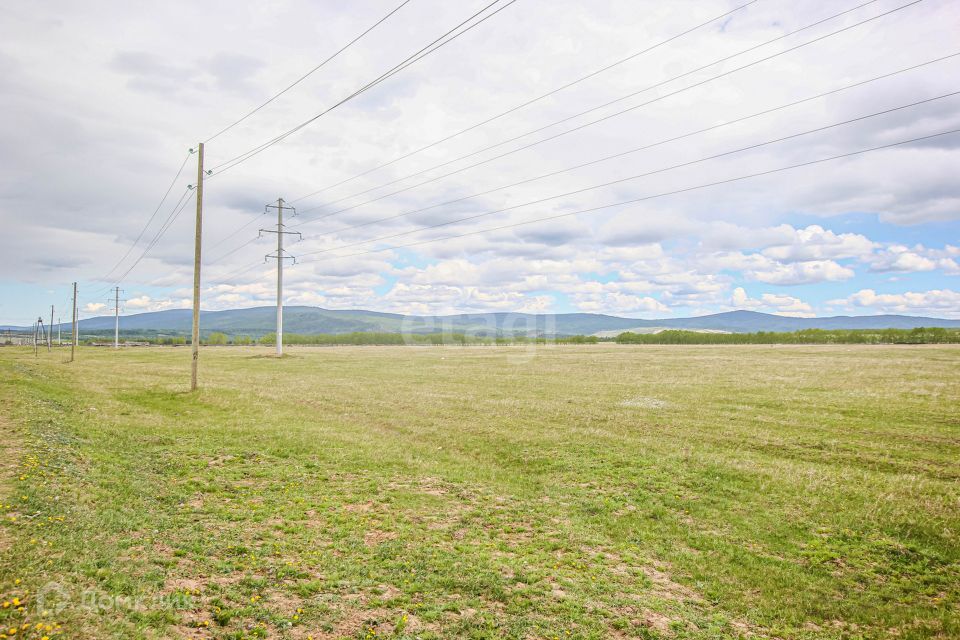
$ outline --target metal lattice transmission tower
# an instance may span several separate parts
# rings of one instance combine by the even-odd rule
[[[38,316],[38,318],[34,325],[33,342],[35,352],[35,356],[38,356],[39,350],[39,345],[47,341],[47,332],[45,331],[43,318]],[[48,352],[50,348],[48,345]]]
[[[283,350],[283,260],[289,259],[296,263],[296,258],[283,249],[283,239],[285,235],[296,235],[302,239],[300,232],[286,231],[283,219],[285,210],[292,212],[292,216],[296,216],[296,208],[285,204],[283,198],[278,198],[276,204],[266,204],[265,209],[266,213],[271,209],[277,209],[277,224],[275,230],[265,229],[260,229],[260,236],[264,233],[275,233],[277,237],[277,249],[275,254],[266,254],[265,262],[272,258],[277,260],[277,307],[276,330],[276,356],[282,356]]]

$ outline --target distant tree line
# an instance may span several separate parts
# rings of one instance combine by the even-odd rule
[[[502,345],[540,343],[595,343],[600,340],[594,336],[576,336],[553,338],[517,336],[476,336],[463,333],[428,333],[424,334],[410,333],[405,334],[384,332],[354,332],[338,334],[298,334],[284,333],[283,340],[284,344],[297,345],[469,345]],[[276,341],[276,333],[270,333],[258,339],[259,344],[274,345]]]
[[[719,333],[707,333],[678,330],[671,330],[650,334],[642,334],[627,332],[618,335],[614,341],[621,344],[933,344],[960,343],[960,329],[932,328],[914,328],[916,329],[844,330],[832,330],[812,329],[793,332]]]
[[[712,333],[681,330],[670,330],[647,334],[627,332],[608,338],[581,335],[553,337],[503,336],[480,336],[463,333],[424,333],[357,332],[337,334],[308,334],[284,333],[284,344],[295,345],[481,345],[566,344],[594,344],[600,342],[615,342],[621,344],[854,344],[937,344],[960,343],[960,329],[932,328],[911,329],[851,330],[829,330],[813,329],[794,332]],[[277,334],[271,333],[258,337],[247,335],[229,335],[223,332],[212,332],[202,337],[202,344],[215,346],[236,345],[275,345]],[[158,345],[190,345],[190,337],[182,335],[163,335],[150,332],[139,334],[123,334],[121,340],[143,342]],[[112,332],[101,337],[98,332],[92,336],[84,336],[83,343],[94,344],[112,343]]]

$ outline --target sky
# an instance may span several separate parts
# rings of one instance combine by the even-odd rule
[[[0,33],[0,324],[28,325],[39,315],[68,318],[72,282],[78,281],[81,318],[112,313],[114,285],[120,287],[121,314],[191,307],[197,156],[188,151],[205,139],[202,308],[221,309],[273,305],[276,293],[276,234],[276,212],[264,206],[283,197],[297,212],[286,211],[286,235],[285,304],[425,314],[498,311],[603,313],[638,318],[676,317],[745,309],[796,316],[899,314],[960,318],[960,94],[960,4],[952,0],[790,1],[499,0],[477,18],[500,12],[349,101],[329,109],[494,1],[411,0],[343,52],[241,123],[210,138],[306,74],[398,6],[401,0],[128,3],[128,1],[5,3]],[[235,166],[228,162],[326,111],[324,115]]]

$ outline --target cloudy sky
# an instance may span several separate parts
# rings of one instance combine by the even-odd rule
[[[304,235],[288,247],[299,263],[286,269],[286,303],[416,313],[581,311],[661,318],[745,308],[792,315],[899,313],[960,318],[960,132],[960,66],[960,3],[950,0],[849,2],[712,0],[664,2],[628,0],[499,0],[478,17],[503,11],[241,164],[227,163],[329,108],[490,4],[494,0],[411,0],[342,54],[249,118],[206,144],[204,227],[203,308],[216,309],[273,304],[275,235],[257,239],[258,229],[277,222],[263,205],[283,196],[299,211],[288,227]],[[54,304],[66,318],[71,281],[79,281],[82,317],[105,313],[109,288],[120,278],[126,313],[190,306],[193,250],[195,147],[298,79],[397,6],[401,0],[300,0],[143,3],[54,1],[41,3],[6,2],[0,29],[0,324],[27,324]]]

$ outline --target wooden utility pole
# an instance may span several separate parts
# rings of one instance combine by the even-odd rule
[[[78,337],[77,316],[77,284],[75,281],[73,285],[72,320],[72,333],[70,359],[69,362],[74,362],[75,348],[77,344]]]
[[[195,254],[194,267],[193,298],[192,341],[191,391],[195,391],[198,386],[199,334],[201,266],[202,230],[202,213],[204,169],[204,145],[201,141],[198,146],[198,166],[196,192]]]
[[[54,305],[51,305],[50,310],[50,323],[48,329],[48,337],[47,342],[48,352],[52,351],[52,332],[54,316]]]
[[[266,205],[267,209],[276,207],[277,211],[277,223],[276,230],[261,229],[260,233],[277,233],[277,251],[275,256],[267,255],[264,259],[277,258],[277,285],[276,344],[276,356],[282,356],[283,350],[283,259],[296,259],[292,256],[284,256],[283,237],[288,234],[302,236],[299,232],[284,231],[283,214],[284,209],[292,211],[296,215],[295,207],[286,206],[282,198],[278,198],[276,205]]]

